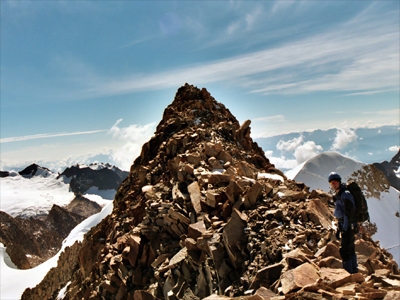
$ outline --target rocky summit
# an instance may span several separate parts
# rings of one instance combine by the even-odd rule
[[[115,299],[119,300],[186,299],[367,299],[400,299],[400,277],[398,267],[391,255],[365,233],[360,236],[356,243],[360,273],[351,275],[341,268],[339,241],[335,240],[332,227],[333,217],[332,196],[320,190],[310,191],[304,184],[289,180],[268,161],[263,151],[250,137],[250,120],[240,124],[225,106],[214,99],[206,90],[186,84],[177,91],[174,101],[166,109],[154,135],[143,147],[140,156],[134,161],[129,175],[122,183],[115,197],[113,212],[85,235],[83,242],[68,248],[60,258],[57,268],[53,268],[36,288],[25,290],[22,299],[55,299],[59,296],[64,299]]]

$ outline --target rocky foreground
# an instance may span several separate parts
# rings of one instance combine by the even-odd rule
[[[135,160],[128,177],[124,180],[115,197],[113,213],[85,235],[84,241],[67,249],[58,262],[58,267],[50,271],[40,285],[24,292],[22,299],[55,299],[62,294],[62,299],[144,299],[281,299],[400,299],[400,278],[398,266],[390,254],[364,233],[356,244],[360,273],[351,275],[341,268],[338,242],[333,237],[332,220],[333,203],[330,195],[319,190],[310,192],[304,184],[289,180],[269,162],[261,148],[250,138],[250,120],[240,125],[233,115],[204,89],[200,90],[188,84],[179,89],[172,104],[168,106],[153,138],[143,146],[141,155]]]

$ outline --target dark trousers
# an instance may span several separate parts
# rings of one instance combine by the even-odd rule
[[[342,234],[340,253],[342,260],[343,264],[343,268],[352,274],[358,272],[357,257],[355,251],[355,231],[349,228],[347,231],[343,231]]]

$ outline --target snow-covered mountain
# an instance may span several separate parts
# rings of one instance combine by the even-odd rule
[[[14,217],[27,217],[43,215],[47,214],[55,203],[60,206],[66,206],[75,198],[75,194],[79,191],[79,187],[84,187],[85,190],[81,193],[88,199],[98,203],[99,205],[103,206],[107,204],[109,200],[113,200],[118,187],[127,174],[115,167],[107,164],[75,165],[65,170],[62,174],[54,173],[47,169],[34,164],[19,172],[9,172],[3,171],[3,176],[0,180],[0,196],[2,201],[0,203],[0,210]]]
[[[316,190],[319,189],[330,193],[330,187],[327,179],[330,172],[336,172],[341,175],[343,183],[349,180],[355,180],[361,187],[367,199],[371,223],[377,224],[377,232],[371,237],[376,241],[380,241],[381,246],[387,249],[393,256],[398,264],[400,261],[400,219],[398,216],[400,209],[400,192],[391,186],[383,173],[378,170],[375,166],[366,164],[352,159],[337,152],[323,152],[290,171],[284,174],[289,178],[299,182],[303,182],[312,189]]]

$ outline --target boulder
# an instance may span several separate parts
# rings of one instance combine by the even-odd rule
[[[364,278],[360,273],[352,274],[348,273],[347,271],[343,269],[321,268],[320,271],[320,275],[321,277],[330,287],[335,288],[342,286],[348,283],[355,282],[364,282]]]
[[[199,222],[192,224],[191,223],[188,227],[188,237],[193,239],[196,240],[200,237],[201,237],[204,232],[207,231],[204,221],[199,221]]]
[[[222,145],[219,143],[215,143],[207,142],[205,145],[205,154],[209,157],[217,157],[218,155],[222,150]]]
[[[325,258],[329,257],[333,257],[341,260],[340,251],[338,247],[335,243],[331,242],[329,242],[326,246],[322,247],[315,255],[315,257]]]
[[[316,269],[309,263],[304,263],[296,268],[288,271],[283,274],[281,278],[282,290],[283,294],[287,294],[295,290],[314,283],[320,278]]]
[[[245,200],[244,204],[246,208],[250,208],[250,207],[255,205],[257,200],[259,200],[260,199],[262,195],[263,187],[259,182],[256,182],[248,191],[245,196]]]
[[[191,202],[196,213],[196,214],[200,214],[202,210],[201,207],[201,195],[200,188],[197,181],[195,181],[191,183],[187,188],[190,196]]]
[[[328,229],[332,228],[332,214],[329,210],[328,208],[321,200],[317,199],[311,199],[307,209],[307,215],[308,219],[317,225],[321,225],[325,228]]]

